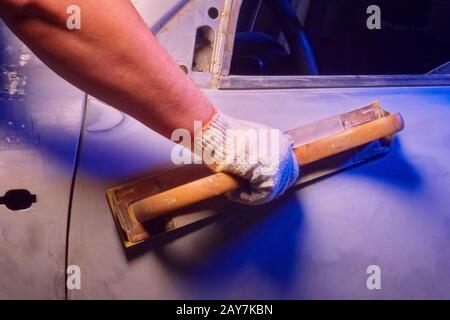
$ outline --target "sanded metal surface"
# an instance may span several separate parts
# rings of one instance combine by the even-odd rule
[[[286,130],[378,100],[390,111],[402,113],[407,124],[405,131],[395,140],[393,151],[383,158],[351,169],[288,193],[280,200],[263,207],[231,206],[220,200],[195,207],[192,214],[200,214],[214,210],[220,211],[218,218],[203,224],[191,226],[176,235],[148,243],[135,250],[124,250],[104,196],[105,190],[143,176],[164,171],[172,167],[170,160],[171,144],[133,120],[119,115],[112,109],[91,99],[75,189],[70,246],[69,263],[80,265],[82,272],[82,290],[69,291],[70,299],[93,298],[407,298],[450,298],[449,276],[450,254],[447,249],[450,238],[450,199],[447,194],[450,187],[450,155],[448,125],[450,118],[450,88],[398,88],[207,91],[213,102],[225,113],[242,119],[256,121]],[[382,272],[382,290],[368,290],[366,268],[371,265],[380,265]],[[115,119],[109,128],[98,129],[99,119]]]
[[[69,209],[69,199],[77,145],[82,121],[84,94],[71,86],[48,69],[0,22],[0,192],[1,197],[9,190],[24,189],[36,196],[37,201],[28,210],[15,212],[0,204],[0,299],[65,299],[65,261],[67,221]]]

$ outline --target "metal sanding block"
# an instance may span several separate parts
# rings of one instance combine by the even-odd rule
[[[232,205],[225,199],[218,196],[240,186],[241,181],[224,173],[212,174],[210,170],[201,165],[187,165],[154,176],[148,177],[107,190],[106,195],[114,218],[125,247],[130,247],[146,240],[187,226],[223,212],[225,207]],[[296,184],[301,185],[344,169],[384,155],[390,151],[393,134],[403,129],[404,124],[400,114],[392,115],[381,108],[379,101],[346,113],[330,117],[286,132],[294,141],[294,148],[301,170],[301,176]]]

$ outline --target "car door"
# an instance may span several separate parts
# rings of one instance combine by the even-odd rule
[[[43,64],[37,57],[0,22],[0,74],[1,78],[0,97],[0,271],[0,299],[63,299],[67,298],[66,281],[66,271],[73,270],[67,266],[68,243],[67,239],[70,223],[70,214],[80,137],[85,119],[86,95],[60,78]],[[157,25],[173,10],[184,3],[181,1],[138,1],[134,4],[144,13],[143,17]]]
[[[384,157],[289,192],[282,198],[266,206],[251,207],[229,204],[223,198],[194,208],[195,213],[220,213],[219,218],[204,223],[188,224],[180,232],[128,249],[123,247],[105,198],[105,190],[141,177],[159,173],[173,167],[170,156],[173,145],[133,119],[90,97],[87,101],[87,111],[81,142],[71,210],[67,264],[79,266],[81,273],[81,289],[68,290],[68,299],[154,299],[177,298],[229,299],[374,298],[449,298],[448,273],[450,258],[447,248],[449,243],[450,201],[447,195],[450,185],[450,172],[447,123],[450,119],[448,76],[427,76],[363,77],[240,76],[228,74],[240,1],[209,0],[189,2],[174,13],[160,29],[154,29],[162,43],[217,107],[231,116],[262,123],[286,130],[378,100],[390,111],[403,113],[408,128],[396,138],[392,152]],[[212,47],[198,52],[195,45],[200,30],[203,36],[213,30]],[[371,290],[368,280],[374,269],[382,271],[381,290]],[[205,70],[192,63],[208,57],[212,59]],[[152,6],[139,8],[144,16]],[[217,9],[220,15],[211,15],[211,8]],[[151,27],[156,21],[147,21]]]
[[[66,236],[73,177],[85,103],[85,94],[64,81],[52,72],[41,62],[0,21],[0,75],[1,79],[0,96],[0,192],[1,199],[0,212],[0,299],[65,299],[66,247]]]

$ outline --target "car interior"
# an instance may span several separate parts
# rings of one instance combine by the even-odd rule
[[[237,75],[417,75],[430,73],[450,73],[449,63],[450,59],[450,0],[395,0],[244,0],[239,17],[230,74]],[[367,9],[372,5],[377,5],[380,9],[381,29],[370,29],[366,26],[371,14]]]

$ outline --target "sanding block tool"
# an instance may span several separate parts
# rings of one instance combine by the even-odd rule
[[[146,177],[124,185],[107,190],[106,194],[112,213],[125,247],[133,246],[149,238],[169,232],[205,218],[213,214],[211,212],[199,214],[189,212],[188,208],[192,205],[224,194],[242,186],[243,180],[226,173],[213,173],[203,165],[187,165],[156,176]],[[379,102],[374,102],[366,106],[343,114],[330,117],[286,132],[294,141],[294,151],[302,173],[296,185],[306,183],[329,174],[386,154],[390,149],[393,136],[404,128],[404,122],[400,114],[391,114],[382,109]]]

